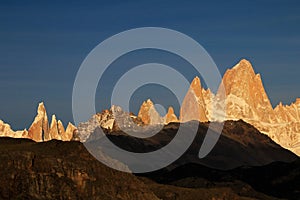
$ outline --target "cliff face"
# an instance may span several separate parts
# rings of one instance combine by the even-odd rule
[[[131,174],[127,173],[123,173],[109,168],[94,159],[86,150],[82,143],[76,142],[65,142],[54,140],[44,143],[36,143],[30,140],[22,139],[0,138],[0,170],[0,199],[108,199],[121,199],[126,200],[137,199],[154,200],[158,199],[144,184]]]
[[[272,197],[273,195],[279,198],[290,199],[300,199],[297,184],[299,174],[299,162],[271,164],[267,166],[239,168],[227,171],[219,170],[195,163],[183,165],[175,168],[165,168],[151,173],[135,175],[114,170],[102,164],[89,154],[81,142],[66,142],[55,140],[39,143],[26,139],[0,138],[0,199],[28,199],[41,200],[46,199],[53,200],[60,199],[123,200],[139,199],[144,200],[156,200],[160,199],[175,200],[199,199],[199,193],[202,200],[221,199],[278,199]],[[227,143],[228,137],[222,138],[223,142],[218,143],[224,151],[224,144],[228,146],[222,156],[231,156],[224,160],[230,164],[236,164],[232,158],[243,163],[245,160],[257,162],[261,159],[260,155],[255,155],[255,159],[246,151],[240,151],[246,148],[238,142],[254,142],[254,146],[263,148],[259,152],[263,152],[278,158],[287,159],[292,156],[290,152],[273,143],[270,139],[260,133],[258,141],[252,136],[257,134],[251,131],[243,137],[237,137],[241,141]],[[229,122],[230,138],[234,138],[240,128],[252,128],[243,122]],[[179,124],[174,123],[164,130],[171,134],[164,134],[171,139],[176,132],[174,125],[178,128]],[[193,144],[188,153],[193,153],[196,158],[200,142]],[[142,149],[158,145],[157,141],[140,143]],[[135,148],[129,144],[134,143],[135,138],[123,138],[123,144]],[[272,159],[272,156],[264,156],[264,159]],[[214,161],[208,158],[207,162]],[[120,137],[117,135],[110,135],[114,137]],[[232,155],[226,151],[232,151]],[[225,163],[219,163],[220,167]],[[187,156],[189,161],[191,156]],[[237,128],[237,132],[233,131]]]

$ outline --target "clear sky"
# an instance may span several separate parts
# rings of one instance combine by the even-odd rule
[[[250,59],[256,72],[261,74],[266,90],[273,105],[281,101],[288,104],[294,101],[296,97],[300,97],[299,87],[300,81],[300,1],[211,1],[205,3],[198,1],[146,1],[142,0],[132,1],[74,1],[70,2],[60,1],[16,1],[0,1],[0,119],[10,123],[14,129],[28,128],[35,115],[37,104],[41,101],[45,102],[49,116],[54,113],[65,122],[72,121],[72,88],[76,73],[82,61],[93,48],[107,37],[128,29],[149,26],[164,27],[180,31],[190,36],[202,44],[215,61],[222,74],[242,58]],[[102,102],[100,94],[96,101],[98,110],[104,109],[106,105]],[[189,79],[194,78],[191,73]]]

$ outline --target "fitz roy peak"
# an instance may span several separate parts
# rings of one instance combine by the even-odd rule
[[[202,122],[213,121],[220,121],[216,115],[213,115],[213,108],[216,113],[220,107],[220,101],[225,100],[225,116],[224,120],[243,120],[257,128],[261,132],[267,135],[273,140],[281,146],[290,150],[300,156],[300,98],[290,105],[282,105],[282,102],[273,109],[267,94],[264,88],[260,74],[256,74],[250,62],[243,58],[240,62],[235,65],[232,69],[228,69],[225,73],[222,80],[225,91],[225,98],[217,98],[223,95],[218,93],[214,94],[208,89],[202,88],[199,77],[195,77],[191,84],[189,89],[181,105],[179,122],[185,122],[195,120]],[[152,121],[151,117],[156,119],[159,117],[156,115],[147,115],[147,117],[140,115],[145,122]],[[144,103],[141,107],[141,110],[146,110],[149,106]]]

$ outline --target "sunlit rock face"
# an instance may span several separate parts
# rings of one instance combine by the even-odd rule
[[[45,107],[43,103],[39,103],[36,117],[35,118],[28,131],[28,137],[33,140],[39,142],[43,141],[44,140],[50,140],[49,130],[49,126],[47,114]]]
[[[51,139],[55,139],[60,140],[61,138],[61,133],[59,133],[58,124],[57,119],[56,121],[56,116],[54,115],[52,115],[52,118],[50,126],[49,133]]]
[[[264,128],[267,129],[263,132],[269,133],[268,134],[274,141],[278,143],[282,146],[289,149],[298,155],[300,155],[300,99],[298,98],[295,102],[289,105],[282,105],[282,103],[276,106],[274,110],[276,118],[278,121],[278,123],[270,124]],[[261,127],[264,125],[262,123]]]
[[[203,97],[201,83],[199,77],[195,77],[191,84],[189,89],[182,103],[180,111],[180,120],[181,122],[185,122],[193,120],[197,120],[201,122],[205,122],[209,120],[208,119],[206,115],[206,105]]]
[[[290,105],[282,105],[281,103],[273,109],[262,82],[260,75],[255,73],[253,68],[250,62],[244,59],[231,69],[227,70],[222,80],[225,88],[225,106],[226,116],[224,120],[237,120],[241,119],[256,127],[259,131],[266,134],[276,142],[282,146],[292,151],[298,155],[300,155],[300,98]],[[216,121],[216,118],[213,118],[211,114],[213,109],[218,110],[218,107],[212,102],[218,102],[217,97],[219,95],[212,94],[209,89],[202,89],[202,93],[206,107],[206,115],[210,121]]]
[[[165,124],[169,124],[171,122],[177,122],[179,121],[176,115],[175,115],[173,107],[169,107],[168,110],[168,111],[164,118],[164,122]]]
[[[52,117],[49,133],[50,137],[50,139],[62,140],[63,141],[68,141],[72,140],[74,135],[77,130],[77,129],[72,123],[68,123],[68,125],[65,129],[61,121],[59,119],[57,122],[55,114],[54,116],[53,114]]]
[[[226,96],[226,108],[227,119],[245,119],[254,120],[266,122],[276,122],[272,106],[263,86],[262,81],[260,75],[255,73],[250,62],[244,59],[236,65],[231,69],[227,70],[223,78],[223,83],[225,88]]]
[[[98,128],[102,128],[107,132],[112,132],[122,130],[126,132],[126,130],[131,130],[138,131],[143,129],[141,127],[145,125],[141,119],[133,114],[134,113],[126,112],[119,106],[112,105],[112,107],[108,110],[104,110],[100,113],[98,113],[92,116],[87,122],[83,122],[79,123],[78,128],[78,137],[81,142],[86,142],[89,138],[92,133]]]
[[[6,123],[1,120],[0,121],[0,137],[6,137],[23,138],[27,138],[28,136],[28,131],[26,129],[17,131],[12,130],[9,124]]]
[[[77,128],[71,123],[69,123],[66,129],[66,131],[63,124],[59,119],[57,122],[56,116],[52,115],[51,123],[49,127],[49,123],[47,114],[46,109],[43,102],[38,104],[37,114],[28,131],[26,129],[19,131],[13,131],[10,126],[11,125],[7,124],[0,120],[0,136],[4,137],[4,136],[8,137],[19,138],[26,138],[31,139],[37,142],[39,142],[48,141],[53,139],[67,141],[73,140],[75,138],[73,138],[77,131]]]
[[[77,127],[73,125],[73,124],[69,122],[66,129],[64,133],[61,134],[61,140],[65,141],[69,141],[73,139],[73,137],[77,131]]]
[[[36,117],[28,130],[15,131],[11,129],[10,125],[0,120],[0,136],[4,136],[20,138],[28,138],[38,142],[54,139],[66,141],[73,140],[75,135],[79,135],[80,141],[84,142],[97,127],[101,127],[109,131],[124,130],[134,130],[138,132],[143,130],[148,125],[167,124],[171,122],[185,122],[193,120],[197,120],[201,122],[213,121],[237,120],[241,119],[256,127],[259,131],[267,135],[272,139],[283,147],[288,149],[300,156],[300,98],[290,105],[284,105],[281,103],[273,109],[264,87],[260,75],[256,74],[250,62],[243,59],[231,69],[227,70],[223,77],[222,82],[224,86],[224,94],[215,94],[209,89],[202,88],[199,76],[194,78],[180,108],[180,115],[178,119],[174,112],[174,108],[170,107],[166,115],[162,117],[156,110],[153,102],[149,99],[144,102],[141,106],[137,117],[129,112],[124,112],[120,106],[112,106],[110,110],[105,110],[92,116],[90,120],[79,124],[78,129],[70,122],[65,130],[63,123],[53,115],[50,126],[49,125],[46,109],[43,103],[39,104]],[[225,109],[224,113],[218,112]]]
[[[144,101],[140,108],[138,115],[138,117],[142,120],[145,125],[162,124],[164,121],[162,117],[160,115],[155,108],[154,104],[153,103],[149,98],[147,101]]]

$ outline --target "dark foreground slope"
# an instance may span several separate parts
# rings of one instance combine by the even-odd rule
[[[120,199],[158,199],[144,184],[131,174],[113,170],[105,166],[96,160],[89,154],[81,143],[77,142],[65,142],[53,140],[48,142],[40,143],[36,143],[30,140],[22,139],[0,138],[0,199],[99,199],[103,200]]]
[[[233,189],[230,185],[216,185],[213,187],[194,187],[193,184],[180,186],[158,183],[148,178],[137,177],[132,174],[117,171],[109,168],[99,162],[89,155],[84,146],[78,142],[64,142],[55,140],[42,143],[36,143],[32,141],[24,139],[0,138],[0,199],[87,199],[116,200],[145,200],[149,199],[154,200],[158,199],[175,200],[192,200],[201,199],[205,200],[218,199],[277,199],[252,190],[242,194],[238,191]],[[258,198],[253,198],[253,194],[255,194]],[[245,187],[251,188],[249,185]]]
[[[201,199],[275,199],[279,198],[290,199],[299,199],[299,176],[300,170],[298,157],[275,143],[268,137],[260,133],[252,126],[242,121],[235,122],[231,121],[225,123],[223,132],[215,147],[205,159],[198,159],[198,153],[209,123],[201,123],[196,137],[190,148],[174,163],[163,169],[152,173],[135,175],[114,170],[102,164],[92,157],[81,142],[65,142],[53,140],[48,142],[38,143],[25,139],[0,138],[0,199],[118,199],[139,199],[143,200],[152,199],[178,200]],[[122,132],[118,131],[107,133],[110,140],[127,150],[139,152],[153,151],[169,143],[176,134],[179,124],[174,123],[166,126],[155,136],[145,139],[139,139],[131,137]],[[101,144],[101,138],[95,137],[88,143]],[[110,162],[116,162],[122,167],[128,167],[108,157],[104,157]],[[184,124],[184,131],[189,135],[189,124]]]
[[[227,121],[224,125],[222,133],[213,149],[205,158],[201,159],[198,158],[198,154],[204,139],[207,134],[209,123],[199,123],[197,135],[189,148],[176,162],[169,166],[170,169],[187,163],[197,163],[212,168],[224,170],[232,169],[242,166],[257,166],[266,165],[270,163],[279,161],[284,162],[291,162],[297,160],[298,156],[277,144],[267,136],[261,133],[253,126],[241,120],[237,121]],[[107,135],[112,142],[126,150],[133,152],[150,152],[161,148],[169,143],[175,136],[180,125],[184,133],[188,135],[191,131],[191,125],[198,122],[192,121],[184,124],[172,123],[167,125],[157,134],[149,138],[143,139],[132,137],[121,131],[116,131],[112,132]],[[89,142],[90,146],[97,148],[104,145],[101,141],[100,133],[96,130],[90,138],[100,138],[100,139],[94,139]],[[213,132],[212,137],[215,137],[219,133]],[[219,124],[216,123],[211,126],[216,126]],[[179,147],[182,144],[178,143]]]
[[[200,188],[206,188],[227,187],[231,188],[234,192],[242,196],[246,196],[259,199],[267,199],[271,197],[264,196],[264,194],[278,198],[300,200],[300,159],[299,159],[291,163],[277,162],[265,166],[249,167],[240,167],[235,169],[223,171],[217,169],[213,169],[197,164],[190,163],[176,168],[172,170],[164,169],[154,172],[140,175],[142,180],[151,180],[162,185],[171,185],[175,187],[186,188],[191,188],[195,189]],[[161,190],[155,185],[152,190],[157,193]]]

